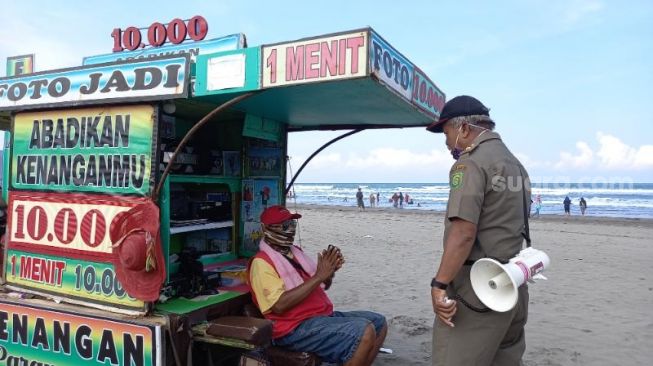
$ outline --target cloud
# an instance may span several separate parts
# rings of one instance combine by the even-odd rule
[[[569,2],[567,8],[563,10],[563,15],[562,19],[566,25],[573,25],[578,23],[584,20],[593,15],[598,13],[604,8],[604,4],[600,1],[596,0],[575,0]]]
[[[314,157],[308,164],[311,168],[321,168],[330,167],[334,165],[342,165],[342,157],[340,153],[322,153]],[[294,156],[289,159],[293,168],[294,169],[298,169],[305,161],[307,157],[303,156]]]
[[[586,168],[592,168],[598,171],[633,170],[643,170],[653,168],[653,145],[642,145],[638,147],[633,147],[626,144],[617,137],[601,132],[597,132],[596,137],[599,146],[594,151],[586,141],[578,141],[576,144],[577,151],[574,153],[564,151],[560,152],[560,160],[553,165],[556,169],[561,170],[573,168],[581,169]]]
[[[586,142],[580,141],[576,143],[577,153],[569,153],[564,151],[560,153],[560,160],[555,164],[555,168],[559,169],[578,168],[587,168],[591,166],[593,162],[593,151]]]
[[[550,163],[546,162],[538,161],[523,153],[517,152],[513,154],[517,157],[517,158],[527,170],[544,166],[550,165]]]
[[[453,162],[446,148],[420,151],[403,148],[384,147],[356,153],[347,151],[320,154],[309,163],[299,179],[303,181],[330,182],[340,181],[345,182],[423,182],[438,181],[443,182],[447,180],[449,169]],[[551,181],[570,180],[569,176],[580,177],[589,174],[597,175],[632,174],[643,174],[644,179],[649,179],[647,173],[653,170],[653,145],[630,146],[615,136],[598,131],[592,140],[576,142],[573,150],[561,151],[557,160],[540,160],[516,151],[515,155],[533,176],[549,177]],[[296,155],[291,158],[292,169],[295,174],[307,157]]]
[[[653,168],[653,145],[643,145],[637,148],[629,146],[614,136],[598,132],[597,136],[600,146],[597,155],[600,159],[600,164],[605,167],[610,169],[617,168],[640,169]]]
[[[440,181],[446,181],[450,167],[453,163],[451,156],[446,149],[418,152],[407,149],[389,148],[377,148],[364,153],[350,153],[344,154],[338,153],[320,154],[309,163],[299,179],[303,181],[333,182],[337,181],[355,182],[400,182],[405,181],[422,182],[435,180]],[[304,156],[292,156],[291,161],[293,171],[296,172],[305,160]]]
[[[345,162],[345,166],[349,168],[388,168],[401,169],[422,167],[436,165],[441,165],[444,163],[451,165],[451,158],[449,152],[445,150],[432,150],[426,153],[414,152],[407,149],[385,148],[373,149],[367,154],[363,156],[353,155]]]
[[[309,164],[312,167],[318,168],[338,166],[345,167],[349,169],[385,168],[398,169],[412,169],[417,167],[421,167],[435,165],[440,166],[445,165],[448,167],[452,162],[450,154],[447,150],[433,150],[429,152],[414,152],[407,149],[385,148],[379,148],[371,150],[365,154],[361,155],[352,153],[345,157],[339,153],[321,154],[315,157]],[[307,159],[302,156],[297,156],[292,158],[293,164],[301,165]]]

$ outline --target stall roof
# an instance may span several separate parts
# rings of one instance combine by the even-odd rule
[[[284,122],[288,125],[288,129],[298,131],[367,128],[389,128],[426,126],[432,122],[433,118],[388,90],[377,80],[369,77],[351,80],[337,81],[263,90],[236,105],[235,109],[267,119]]]
[[[32,109],[45,109],[82,106],[97,104],[173,100],[192,117],[201,117],[200,113],[244,93],[254,94],[234,106],[235,112],[287,125],[290,131],[334,129],[379,128],[426,126],[438,118],[445,101],[445,95],[420,69],[390,45],[371,28],[360,29],[256,47],[230,49],[214,53],[179,54],[87,65],[73,68],[48,71],[0,79],[0,86],[7,91],[0,94],[0,124],[5,128],[9,122],[8,113]]]
[[[252,50],[241,50],[198,57],[195,96],[206,102],[218,103],[243,92],[255,90],[256,94],[239,103],[235,108],[249,114],[285,123],[291,131],[363,128],[384,128],[426,126],[438,117],[446,97],[421,70],[393,48],[370,28],[351,31],[302,39],[294,41],[261,46],[254,57],[259,63],[253,64],[245,60],[247,79],[256,74],[257,85],[251,88],[251,81],[245,80],[240,84],[250,84],[248,88],[210,89],[211,76],[220,74],[216,66],[223,62],[232,64],[238,54],[252,56]]]

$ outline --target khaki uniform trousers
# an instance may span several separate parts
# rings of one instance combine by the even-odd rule
[[[501,313],[493,311],[482,313],[473,311],[459,301],[457,305],[457,311],[453,318],[454,329],[442,323],[436,317],[433,328],[432,361],[434,366],[471,366],[475,365],[510,366],[522,365],[522,357],[525,351],[525,335],[524,328],[527,321],[528,304],[529,300],[528,289],[526,285],[522,285],[519,289],[519,296],[516,306],[510,311]],[[480,308],[484,307],[473,292],[470,281],[466,281],[455,289],[466,301],[475,306]]]

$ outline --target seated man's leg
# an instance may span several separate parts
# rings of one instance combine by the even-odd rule
[[[341,317],[329,317],[321,316],[305,320],[288,335],[274,340],[274,344],[288,348],[292,350],[314,353],[326,362],[335,363],[350,363],[354,365],[369,365],[367,361],[370,351],[374,346],[376,338],[374,327],[369,320],[363,318]]]
[[[364,318],[370,321],[374,326],[376,335],[376,339],[374,345],[368,355],[368,364],[372,364],[378,353],[384,341],[387,334],[387,323],[385,317],[380,314],[368,311],[357,311],[343,312],[335,311],[333,315],[335,317],[343,317]]]

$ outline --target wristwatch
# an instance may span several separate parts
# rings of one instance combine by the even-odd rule
[[[447,284],[437,281],[434,277],[431,282],[431,286],[432,288],[436,288],[444,290],[448,287],[448,284]]]

